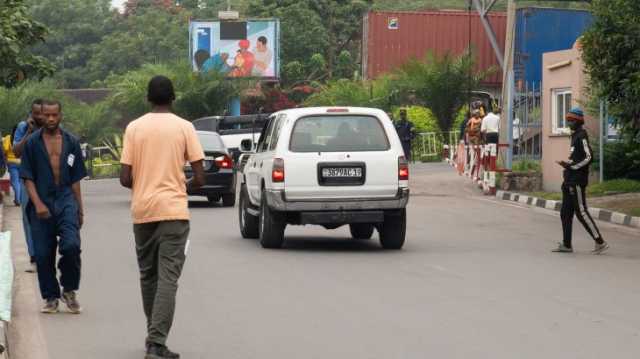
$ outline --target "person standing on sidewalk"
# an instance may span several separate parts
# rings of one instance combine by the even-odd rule
[[[482,119],[481,128],[481,132],[484,139],[484,144],[493,144],[497,145],[499,140],[499,131],[500,119],[499,115],[500,111],[498,108],[490,112]]]
[[[37,99],[32,102],[30,114],[26,120],[22,121],[17,125],[13,140],[13,152],[17,158],[21,158],[23,148],[27,141],[30,135],[41,127],[44,121],[42,117],[42,109],[43,99]],[[22,213],[23,229],[27,245],[28,253],[30,257],[30,266],[26,271],[31,273],[36,272],[36,267],[35,252],[32,239],[31,228],[27,211],[27,206],[29,202],[29,197],[25,187],[25,182],[21,180],[21,190],[19,199],[21,207]]]
[[[397,122],[395,127],[401,141],[406,160],[411,161],[411,146],[412,140],[416,137],[413,123],[410,122],[407,117],[407,109],[400,109],[400,120]]]
[[[204,185],[204,174],[203,165],[204,153],[193,124],[171,113],[171,106],[175,98],[173,86],[170,80],[163,76],[155,76],[148,84],[148,100],[152,105],[152,111],[129,124],[125,131],[121,161],[122,165],[120,179],[122,186],[132,189],[131,206],[144,312],[146,316],[147,330],[146,346],[147,352],[146,359],[179,358],[179,354],[171,352],[165,344],[173,321],[177,284],[186,258],[190,216],[188,208],[187,186],[195,188]],[[183,169],[186,162],[190,163],[195,177],[187,181]]]
[[[557,161],[558,164],[564,168],[562,190],[563,196],[562,200],[561,217],[563,232],[563,240],[553,252],[568,253],[573,252],[572,243],[572,233],[573,219],[575,215],[595,242],[594,254],[601,254],[610,247],[604,240],[595,222],[589,213],[586,200],[586,188],[588,184],[589,168],[593,158],[588,135],[584,127],[584,114],[580,108],[573,108],[566,116],[567,123],[572,132],[570,140],[571,144],[569,156],[569,161]]]
[[[87,176],[79,143],[72,135],[61,128],[60,123],[62,119],[62,106],[59,101],[47,101],[42,106],[43,127],[30,135],[22,150],[20,173],[30,200],[27,206],[27,214],[31,228],[41,295],[45,302],[40,312],[47,313],[54,313],[58,311],[58,302],[60,298],[72,313],[79,314],[82,310],[76,295],[80,283],[81,261],[80,229],[83,224],[83,206],[80,181]],[[61,273],[59,283],[57,278],[56,263],[56,251],[60,253],[58,267]],[[61,296],[60,285],[62,285],[63,291]]]
[[[11,134],[6,136],[2,138],[3,149],[6,159],[8,169],[10,177],[10,181],[14,194],[14,205],[18,206],[20,205],[21,191],[22,187],[19,174],[20,160],[13,151],[13,140],[17,128],[17,124],[13,129]]]

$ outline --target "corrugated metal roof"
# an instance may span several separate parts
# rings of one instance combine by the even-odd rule
[[[484,84],[499,85],[502,81],[502,72],[481,22],[477,12],[449,11],[405,12],[375,11],[367,13],[364,21],[363,72],[368,78],[374,78],[383,73],[391,71],[406,62],[411,58],[423,58],[427,51],[432,51],[437,55],[443,55],[448,52],[455,55],[459,55],[467,49],[469,42],[469,25],[471,29],[471,43],[476,52],[478,69],[484,70],[495,67],[495,74],[484,80]],[[493,12],[488,16],[502,50],[504,50],[507,17],[505,13]]]

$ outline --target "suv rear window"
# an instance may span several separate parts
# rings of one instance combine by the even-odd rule
[[[374,151],[387,151],[390,147],[384,128],[378,118],[370,116],[354,116],[315,116],[305,117],[297,120],[291,136],[290,147],[291,152],[351,152]]]

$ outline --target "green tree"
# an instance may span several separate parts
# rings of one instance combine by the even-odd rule
[[[358,52],[362,26],[362,18],[373,2],[373,0],[252,0],[247,9],[249,16],[266,17],[276,17],[280,19],[282,32],[281,37],[281,61],[286,67],[289,62],[297,61],[306,67],[306,80],[329,79],[333,78],[334,71],[339,71],[338,79],[343,73],[345,56],[343,51],[348,51],[353,59]],[[321,69],[314,65],[311,57],[319,53],[325,60],[326,65]]]
[[[588,29],[581,39],[583,50],[583,57],[587,70],[596,93],[602,98],[606,98],[610,105],[610,111],[617,119],[620,125],[625,129],[637,133],[640,129],[640,67],[640,19],[640,2],[632,0],[594,0],[590,6],[595,17],[592,27]]]
[[[32,49],[35,54],[45,57],[55,65],[56,69],[55,78],[61,87],[70,88],[77,88],[88,87],[92,80],[89,75],[87,65],[93,55],[99,48],[99,44],[105,36],[113,31],[117,20],[120,16],[110,8],[111,0],[29,0],[30,12],[35,19],[45,24],[51,30],[45,42],[37,45]],[[50,15],[55,11],[55,16]]]
[[[175,14],[158,7],[151,7],[137,10],[135,15],[125,17],[118,23],[114,32],[105,36],[96,49],[88,64],[88,75],[94,81],[94,85],[103,85],[102,81],[110,74],[122,74],[130,70],[136,69],[146,64],[169,62],[185,59],[188,48],[188,12],[180,12]]]
[[[0,79],[2,86],[14,86],[21,80],[25,78],[41,78],[53,73],[53,67],[50,62],[40,56],[35,55],[28,50],[29,47],[44,40],[48,28],[39,22],[32,19],[28,12],[28,8],[23,0],[3,0],[0,6]]]
[[[239,94],[244,87],[251,87],[250,83],[231,82],[214,72],[203,74],[194,73],[188,61],[180,61],[171,63],[155,64],[147,64],[138,69],[130,71],[121,75],[111,75],[106,82],[113,92],[106,102],[116,111],[120,120],[119,126],[123,126],[131,120],[136,118],[151,110],[146,98],[148,81],[155,75],[164,75],[171,79],[174,85],[177,97],[173,108],[178,115],[191,120],[204,116],[217,115],[223,114],[231,97]]]
[[[394,73],[396,80],[393,85],[403,103],[416,104],[429,108],[437,118],[439,126],[445,132],[450,130],[457,113],[466,100],[468,86],[475,87],[488,72],[475,72],[474,67],[474,59],[472,54],[467,53],[457,57],[447,55],[440,57],[429,54],[422,60],[412,59]]]

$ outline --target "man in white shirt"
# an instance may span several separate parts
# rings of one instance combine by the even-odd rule
[[[481,126],[481,133],[483,134],[484,140],[486,144],[498,144],[499,136],[499,131],[500,119],[499,115],[501,109],[497,108],[490,112],[483,118]]]
[[[253,76],[257,76],[260,77],[264,76],[268,76],[268,70],[270,67],[273,58],[273,54],[271,50],[267,47],[267,38],[263,36],[260,36],[256,44],[256,48],[254,52],[255,64],[253,71]]]

